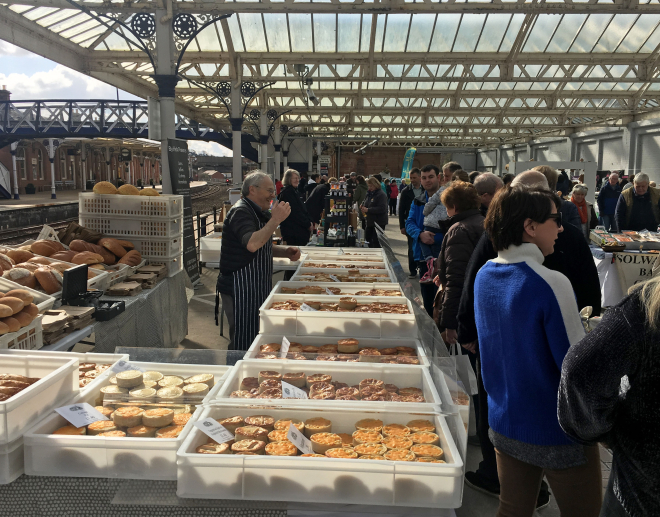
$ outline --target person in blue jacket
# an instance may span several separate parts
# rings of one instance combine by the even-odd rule
[[[407,235],[411,236],[414,260],[418,262],[420,279],[427,272],[428,268],[423,256],[421,246],[421,242],[430,245],[434,243],[441,244],[444,234],[442,233],[435,233],[424,230],[424,206],[428,200],[439,188],[439,168],[435,165],[430,164],[423,167],[421,171],[421,185],[424,190],[421,195],[414,199],[405,225]],[[424,306],[428,314],[432,317],[434,299],[437,288],[433,283],[421,284],[420,285]]]
[[[599,192],[597,200],[599,214],[600,224],[604,226],[607,231],[616,231],[615,211],[621,192],[621,187],[619,183],[619,177],[617,173],[611,173],[608,179]]]

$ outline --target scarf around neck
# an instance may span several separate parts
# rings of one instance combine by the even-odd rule
[[[588,215],[588,208],[587,204],[586,199],[583,199],[581,203],[578,203],[572,195],[571,197],[571,201],[575,204],[578,209],[579,214],[581,219],[581,223],[583,224],[587,223]]]

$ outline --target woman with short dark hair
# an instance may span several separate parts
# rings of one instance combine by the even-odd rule
[[[280,228],[283,240],[289,245],[305,246],[309,243],[310,234],[313,229],[312,221],[299,195],[298,188],[300,180],[300,175],[295,169],[288,169],[283,176],[283,187],[278,197],[278,200],[288,202],[291,208],[291,215],[280,224]]]
[[[489,261],[480,269],[475,282],[475,312],[484,387],[488,395],[489,436],[495,446],[500,489],[499,517],[530,517],[534,514],[542,477],[546,476],[563,517],[598,517],[602,500],[602,483],[598,448],[575,444],[560,427],[557,415],[557,396],[563,359],[570,348],[585,335],[571,285],[565,276],[543,266],[544,257],[554,252],[555,241],[562,228],[559,196],[548,190],[518,185],[501,189],[491,203],[485,221],[486,232],[498,254],[497,258]]]
[[[369,242],[369,248],[380,248],[381,246],[379,242],[375,226],[377,224],[384,230],[388,220],[388,203],[386,194],[380,187],[380,183],[376,178],[372,176],[367,181],[368,192],[365,200],[362,205],[361,210],[366,219],[365,239]]]

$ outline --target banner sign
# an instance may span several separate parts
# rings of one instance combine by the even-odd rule
[[[409,173],[413,166],[413,160],[416,152],[416,148],[409,148],[406,152],[404,157],[401,175],[401,179],[409,178]]]
[[[189,180],[189,168],[188,149],[187,142],[183,140],[173,139],[167,139],[167,145],[168,147],[167,152],[173,195],[183,195],[183,267],[187,272],[193,284],[200,280],[198,263],[194,235],[193,219]]]
[[[619,279],[624,296],[625,296],[629,288],[638,283],[648,280],[652,277],[653,266],[658,256],[658,254],[622,252],[615,252],[614,258],[619,275]]]

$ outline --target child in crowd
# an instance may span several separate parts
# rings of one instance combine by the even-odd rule
[[[448,219],[447,209],[441,202],[440,197],[449,185],[448,183],[440,188],[427,202],[424,207],[424,231],[429,231],[435,234],[441,232],[441,222]],[[441,249],[441,243],[433,243],[431,246],[420,241],[422,256],[427,264],[427,271],[420,280],[420,283],[431,283],[433,276],[435,258],[439,256]]]

